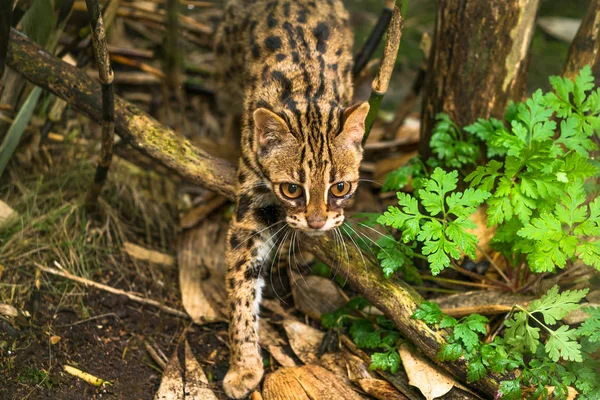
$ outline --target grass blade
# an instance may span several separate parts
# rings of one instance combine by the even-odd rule
[[[21,138],[32,116],[42,90],[41,88],[36,86],[31,92],[16,116],[9,130],[0,147],[0,177],[1,177]]]

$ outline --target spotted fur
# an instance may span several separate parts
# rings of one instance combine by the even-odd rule
[[[359,164],[362,158],[361,140],[364,133],[364,122],[369,106],[365,102],[348,107],[352,97],[352,35],[348,23],[348,14],[340,0],[229,0],[226,6],[224,17],[216,38],[218,104],[224,112],[241,117],[241,157],[238,168],[237,207],[229,234],[227,254],[227,286],[230,310],[230,368],[224,380],[224,388],[229,397],[242,398],[261,381],[263,369],[258,340],[258,313],[264,277],[271,265],[270,257],[285,239],[290,228],[309,234],[319,234],[343,224],[345,207],[357,188]],[[348,193],[334,197],[335,188],[345,188],[349,185]],[[286,197],[286,186],[291,191],[296,184],[295,198]]]

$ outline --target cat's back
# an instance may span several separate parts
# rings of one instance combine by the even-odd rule
[[[226,4],[223,19],[215,36],[216,74],[216,82],[221,104],[226,103],[227,110],[241,112],[246,89],[252,85],[259,87],[267,74],[275,69],[284,73],[291,78],[307,70],[314,74],[322,74],[322,69],[335,68],[337,77],[349,76],[351,65],[352,32],[349,27],[348,15],[341,0],[229,0]]]

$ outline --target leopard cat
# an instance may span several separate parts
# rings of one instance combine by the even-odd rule
[[[231,115],[238,115],[241,126],[241,154],[237,175],[237,197],[236,208],[228,236],[226,285],[229,298],[230,323],[229,334],[231,352],[229,369],[223,383],[226,395],[241,399],[260,383],[263,375],[263,366],[258,340],[258,315],[264,278],[270,268],[272,251],[292,232],[310,235],[318,235],[341,225],[344,220],[344,209],[357,189],[362,151],[361,146],[369,104],[364,102],[349,106],[353,96],[351,51],[353,43],[348,14],[340,0],[229,0],[226,6],[223,20],[217,32],[215,45],[217,102],[222,110]]]

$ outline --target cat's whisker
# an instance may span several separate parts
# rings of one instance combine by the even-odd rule
[[[358,179],[358,182],[367,182],[376,184],[382,187],[383,187],[383,184],[380,182],[374,180],[364,179]]]
[[[366,269],[366,262],[364,258],[362,250],[360,248],[354,239],[346,230],[343,226],[341,228],[343,231],[350,239],[352,241],[361,257],[363,264],[363,265]]]
[[[342,286],[345,286],[349,277],[350,271],[350,259],[349,255],[345,242],[341,233],[340,231],[339,233],[339,228],[336,228],[336,230],[340,236],[340,239],[344,247],[344,250],[346,254],[347,263],[346,268],[346,276],[344,282]]]
[[[274,263],[278,253],[281,247],[285,242],[286,239],[290,232],[290,230],[287,230],[284,235],[283,238],[277,247],[275,254],[272,258],[271,265],[269,273],[270,277],[270,281],[271,287],[277,298],[285,304],[287,305],[287,304],[279,295],[273,284],[272,275]]]
[[[365,234],[356,230],[349,225],[350,224],[345,224],[345,226],[353,232],[362,242],[369,250],[372,256],[376,259],[377,257],[376,255],[371,248],[371,246],[366,242],[364,238],[367,237],[370,241],[370,238]]]
[[[295,266],[299,276],[300,276],[306,286],[308,287],[308,284],[305,279],[303,274],[301,272],[299,267],[297,263],[295,263]],[[290,245],[294,246],[295,239],[297,236],[297,231],[296,231],[292,238],[292,244]],[[291,257],[290,255],[289,262],[290,268],[291,270]],[[297,283],[295,282],[293,283],[297,285]],[[290,249],[291,251],[291,246]]]
[[[269,258],[271,252],[279,240],[280,239],[276,239],[274,243],[272,244],[267,253],[261,264],[258,275],[260,276],[261,275],[264,264]],[[285,224],[283,227],[269,237],[263,244],[261,244],[260,248],[262,248],[262,246],[268,245],[277,234],[287,227]]]
[[[240,243],[235,247],[231,249],[234,250],[238,248],[249,240],[263,232],[283,222],[285,222],[285,219],[278,221],[271,225],[255,233]]]

